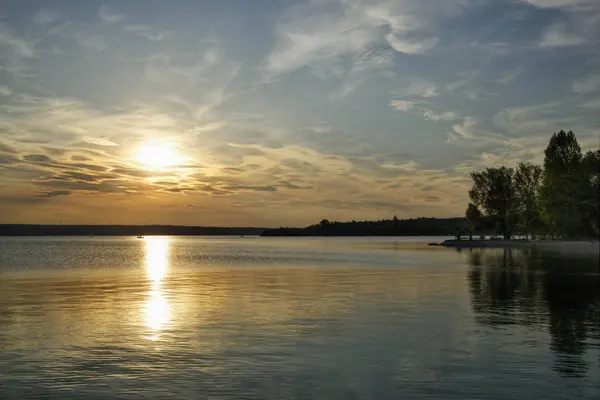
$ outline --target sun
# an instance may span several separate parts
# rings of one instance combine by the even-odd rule
[[[138,147],[135,153],[135,160],[142,164],[147,168],[160,170],[161,169],[165,169],[177,165],[185,164],[185,157],[178,152],[174,143],[168,142],[153,142],[151,143],[145,143]]]

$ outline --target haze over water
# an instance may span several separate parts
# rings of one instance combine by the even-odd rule
[[[0,238],[0,398],[6,399],[251,398],[393,399],[397,398],[492,399],[600,399],[600,280],[597,257],[574,257],[520,250],[487,250],[461,251],[425,247],[430,238],[210,238],[206,237],[78,238]]]

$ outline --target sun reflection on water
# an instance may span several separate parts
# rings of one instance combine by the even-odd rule
[[[146,326],[152,330],[150,340],[158,340],[160,332],[164,330],[170,319],[170,307],[167,296],[165,294],[163,287],[164,280],[167,274],[169,265],[169,255],[170,239],[166,237],[145,238],[145,249],[146,255],[145,259],[147,276],[151,283],[151,287],[145,305],[145,320]]]

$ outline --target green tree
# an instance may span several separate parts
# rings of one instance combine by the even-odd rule
[[[513,181],[513,170],[504,166],[499,168],[488,168],[482,172],[472,172],[471,177],[473,181],[472,189],[469,192],[470,199],[475,206],[480,206],[485,210],[486,215],[496,220],[500,224],[502,233],[505,239],[510,239],[509,214],[515,202],[515,193]]]
[[[515,194],[515,203],[512,211],[519,227],[528,235],[533,237],[535,224],[539,224],[540,216],[538,205],[539,199],[539,195],[542,179],[542,167],[529,163],[520,163],[515,171],[513,178]]]
[[[588,151],[582,159],[582,190],[584,194],[582,205],[582,209],[587,225],[589,235],[600,236],[600,158],[600,149],[592,151]]]
[[[574,237],[581,233],[584,218],[581,212],[581,206],[585,189],[582,184],[581,163],[582,158],[581,149],[572,130],[567,133],[561,130],[558,134],[553,134],[545,151],[544,168],[544,175],[540,195],[541,212],[545,223],[549,226],[552,234],[563,237]]]

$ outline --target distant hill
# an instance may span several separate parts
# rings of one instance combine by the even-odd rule
[[[68,236],[85,235],[108,236],[159,235],[260,235],[267,228],[245,227],[210,227],[188,226],[154,225],[53,225],[33,225],[11,224],[0,224],[0,236]]]
[[[324,219],[321,223],[303,228],[288,228],[268,229],[263,232],[261,236],[454,236],[459,230],[468,228],[469,224],[466,218],[418,218],[414,219],[395,219],[372,221],[332,222]]]

